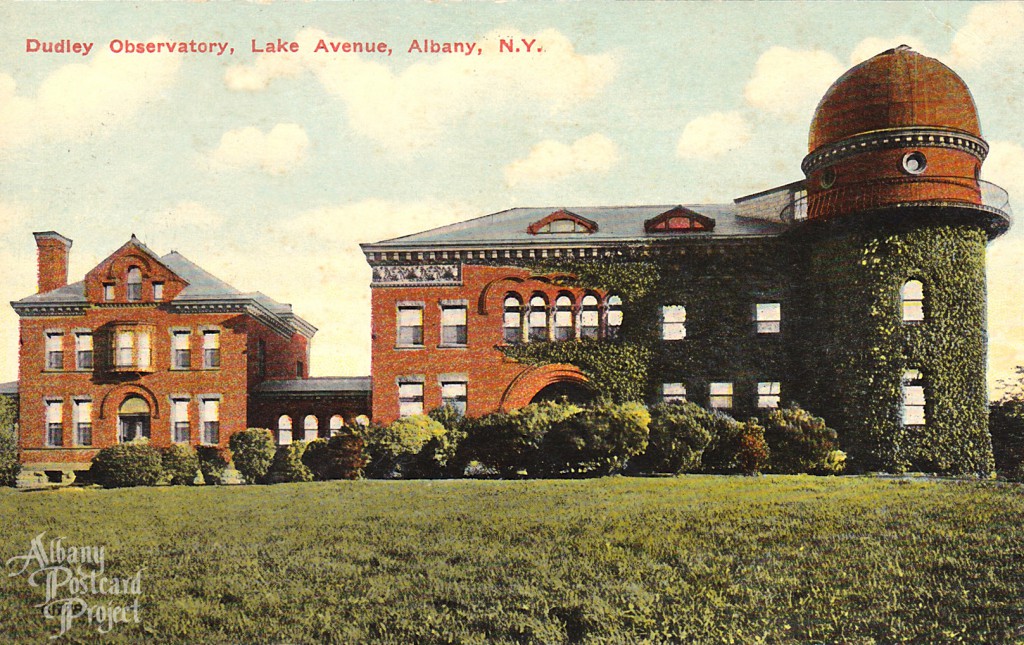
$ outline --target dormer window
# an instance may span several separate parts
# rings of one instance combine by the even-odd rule
[[[527,232],[532,235],[549,234],[593,233],[599,229],[597,223],[564,209],[552,213],[527,227]]]
[[[128,268],[127,277],[127,294],[126,296],[128,301],[140,301],[142,294],[142,281],[141,270],[137,267],[132,267]]]
[[[715,220],[696,212],[681,206],[678,206],[646,221],[644,227],[645,233],[685,233],[709,231],[714,230]]]

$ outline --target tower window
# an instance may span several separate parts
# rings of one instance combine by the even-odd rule
[[[836,175],[835,167],[829,166],[822,171],[819,182],[822,189],[828,189],[835,183]]]
[[[902,320],[905,322],[921,322],[925,320],[924,303],[924,290],[922,282],[916,279],[905,282],[901,290],[902,312]]]
[[[904,171],[912,175],[918,175],[923,173],[927,166],[927,161],[923,153],[916,151],[906,154],[903,158],[902,163],[902,167]]]
[[[906,370],[903,377],[902,390],[903,403],[902,407],[903,425],[908,426],[923,426],[926,422],[925,408],[926,404],[926,397],[922,374],[919,370]]]

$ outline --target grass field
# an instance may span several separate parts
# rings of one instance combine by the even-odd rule
[[[103,636],[94,627],[76,623],[60,642],[172,642],[593,643],[1024,642],[1024,487],[991,483],[853,478],[688,476],[679,478],[611,478],[570,481],[369,481],[253,486],[111,490],[67,489],[36,492],[0,491],[0,560],[27,553],[31,539],[42,531],[71,545],[106,546],[106,575],[128,576],[143,566],[140,623],[120,624]],[[43,619],[37,606],[44,592],[21,575],[0,580],[0,641],[45,643],[57,624]]]

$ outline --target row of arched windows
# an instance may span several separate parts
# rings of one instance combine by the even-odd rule
[[[326,437],[333,435],[341,431],[345,424],[344,418],[338,413],[329,418],[327,431],[321,434],[320,422],[317,416],[310,414],[302,418],[301,428],[295,427],[296,421],[290,415],[284,414],[278,417],[277,424],[277,443],[281,445],[290,443],[294,440],[311,441],[321,436]],[[353,421],[358,425],[367,426],[370,420],[364,415],[358,415]]]
[[[559,293],[552,304],[544,293],[534,293],[526,302],[518,293],[510,292],[505,296],[503,308],[503,339],[507,343],[558,341],[605,338],[614,340],[619,338],[623,318],[621,297],[611,294],[602,302],[597,295],[589,293],[582,297],[578,305],[571,294]]]

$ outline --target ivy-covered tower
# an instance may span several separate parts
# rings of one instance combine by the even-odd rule
[[[893,471],[914,470],[973,473],[991,471],[991,447],[987,428],[985,255],[987,242],[1007,230],[1009,209],[1005,191],[978,179],[988,146],[982,138],[976,106],[964,80],[942,63],[903,46],[884,52],[852,68],[833,84],[819,103],[810,128],[808,154],[801,165],[806,177],[806,223],[792,230],[803,253],[804,292],[801,313],[805,330],[801,375],[807,406],[837,427],[856,469]]]

